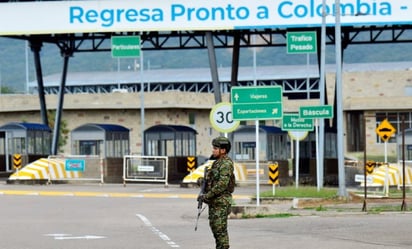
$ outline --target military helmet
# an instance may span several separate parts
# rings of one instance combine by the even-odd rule
[[[212,145],[215,147],[219,148],[226,149],[226,153],[230,153],[229,152],[231,148],[231,144],[228,138],[224,137],[221,136],[221,137],[214,138],[212,141]]]

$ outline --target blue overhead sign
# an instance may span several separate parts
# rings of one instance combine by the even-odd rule
[[[266,28],[317,27],[322,24],[322,0],[229,0],[214,0],[204,1],[182,0],[141,0],[137,1],[127,0],[99,0],[80,1],[64,1],[0,2],[0,22],[2,26],[0,30],[0,35],[20,35],[62,33],[99,32],[156,31],[215,30],[222,30]],[[341,0],[341,25],[373,25],[406,24],[412,24],[412,1],[388,0]],[[335,0],[326,0],[326,25],[331,26],[335,24]]]

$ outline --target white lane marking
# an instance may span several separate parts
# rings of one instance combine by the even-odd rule
[[[169,245],[170,247],[175,248],[180,248],[180,246],[174,242],[165,234],[152,225],[150,221],[144,216],[140,214],[136,214],[137,217],[140,218],[143,223],[155,234]]]
[[[52,237],[56,240],[78,240],[83,239],[87,240],[96,239],[101,239],[106,238],[105,236],[91,235],[77,236],[73,236],[70,234],[61,234],[58,233],[54,234],[44,234],[44,236],[51,237]]]
[[[68,237],[66,236],[54,237],[55,240],[78,240],[83,239],[87,240],[96,239],[100,239],[107,238],[103,236],[91,235],[85,235],[83,236],[72,236]]]
[[[67,236],[71,236],[72,234],[57,233],[53,234],[44,234],[44,236],[51,237],[58,237]]]

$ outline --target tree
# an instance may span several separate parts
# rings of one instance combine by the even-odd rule
[[[0,89],[0,94],[8,94],[15,93],[13,89],[9,87],[5,86],[1,86]]]

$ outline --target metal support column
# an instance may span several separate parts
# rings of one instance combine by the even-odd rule
[[[40,56],[40,51],[42,46],[42,42],[34,41],[30,40],[30,46],[34,56],[34,60],[36,73],[38,88],[38,92],[40,103],[40,111],[43,124],[48,126],[48,122],[47,111],[44,89],[42,70]]]
[[[58,149],[59,135],[61,120],[63,106],[64,100],[65,89],[67,74],[67,70],[68,66],[69,58],[72,54],[72,52],[63,51],[62,53],[63,59],[64,61],[60,87],[59,88],[59,98],[58,105],[56,109],[55,120],[53,134],[52,149],[51,154],[53,155],[57,155]]]
[[[206,36],[206,40],[208,52],[210,68],[211,72],[213,86],[215,99],[215,103],[219,103],[222,101],[219,81],[218,74],[216,57],[215,50],[212,33],[211,31],[207,31],[205,34]]]
[[[239,59],[240,49],[240,33],[237,31],[236,30],[234,34],[233,47],[232,61],[231,76],[231,80],[230,87],[231,89],[231,87],[236,85],[238,81]],[[229,90],[230,93],[230,89]]]
[[[320,80],[319,87],[320,95],[319,97],[320,101],[320,105],[325,105],[326,99],[327,99],[326,94],[326,85],[325,80],[326,72],[325,68],[326,64],[326,14],[327,16],[326,9],[326,0],[322,0],[322,19],[320,39],[320,52],[318,52],[318,57],[320,57]],[[325,148],[324,144],[325,134],[325,119],[319,119],[319,138],[317,138],[319,142],[318,147],[319,151],[318,155],[319,155],[318,161],[319,160],[318,174],[319,178],[318,186],[323,187],[324,179],[324,152]]]
[[[340,0],[335,0],[336,16],[335,30],[336,60],[336,97],[335,95],[336,104],[337,137],[337,143],[338,171],[338,177],[339,185],[338,196],[347,196],[346,186],[345,179],[344,156],[344,151],[343,118],[343,107],[342,84],[342,44],[341,40],[342,36],[341,31],[341,24],[340,17],[341,15]]]

